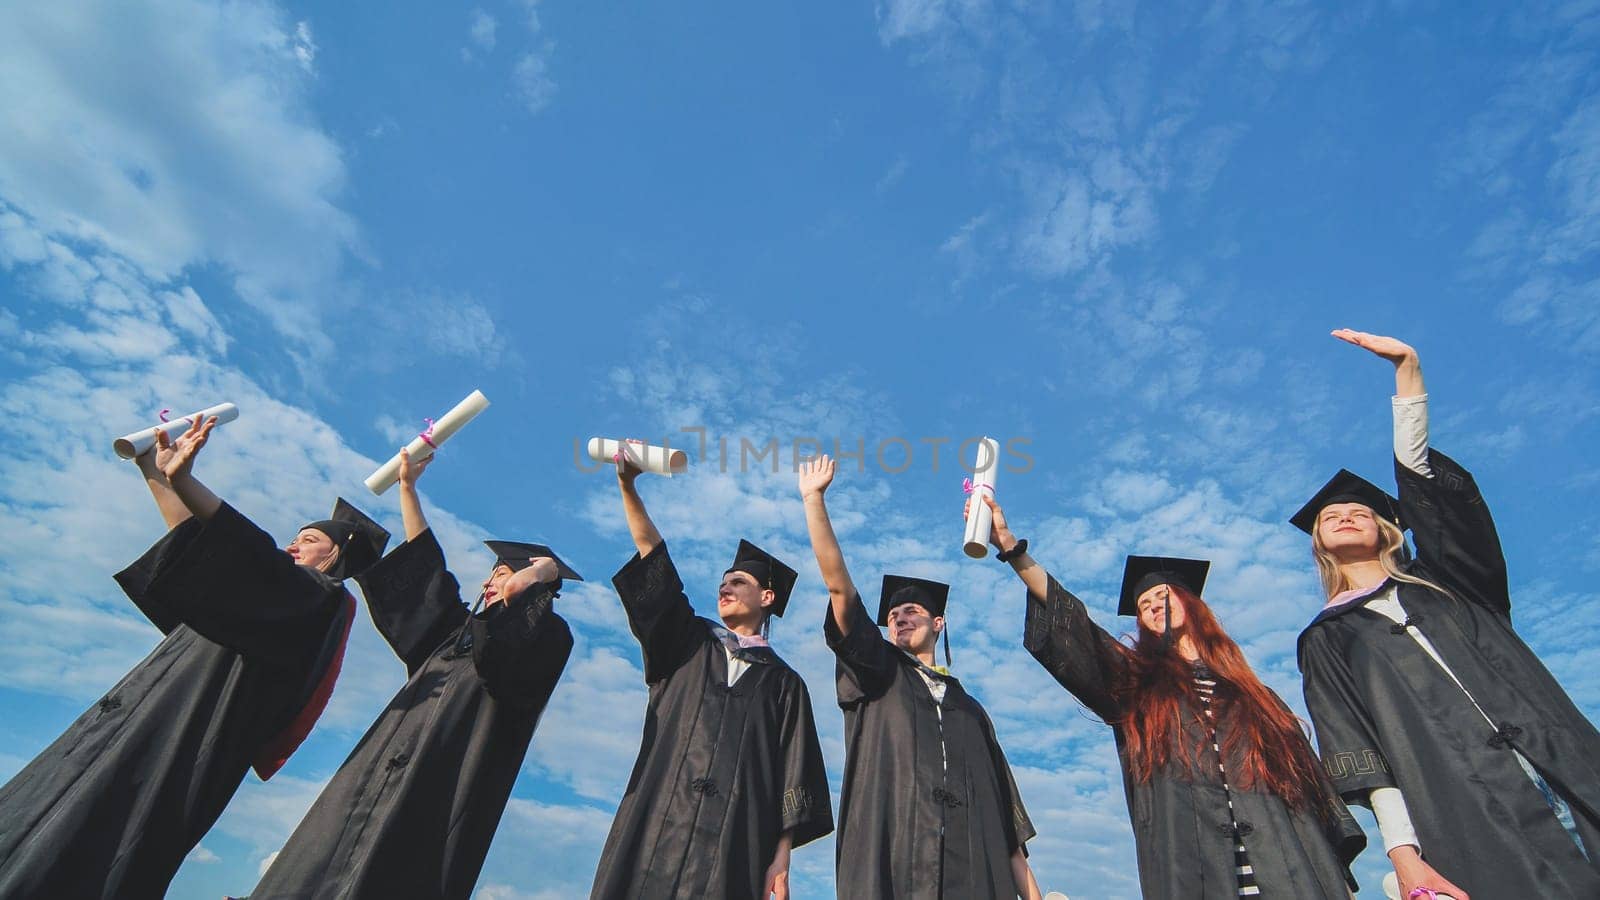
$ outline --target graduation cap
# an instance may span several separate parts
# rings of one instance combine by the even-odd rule
[[[336,499],[336,503],[330,518],[305,525],[300,530],[315,529],[327,535],[340,550],[338,560],[325,574],[341,580],[358,574],[381,558],[390,538],[390,533],[352,504],[341,497]]]
[[[548,557],[556,562],[560,579],[564,580],[583,581],[582,576],[557,556],[551,548],[541,544],[506,541],[490,540],[483,542],[495,556],[495,565],[505,565],[514,572],[519,571],[530,566],[533,558]]]
[[[942,617],[946,609],[950,585],[930,580],[898,575],[884,575],[877,625],[887,627],[890,611],[895,607],[908,603],[918,603],[934,617]]]
[[[1337,503],[1360,503],[1372,509],[1374,513],[1399,527],[1403,527],[1398,510],[1398,501],[1373,483],[1345,469],[1341,469],[1288,521],[1307,534],[1312,534],[1319,514],[1326,506]]]
[[[724,572],[740,571],[752,576],[763,588],[774,592],[775,600],[769,608],[772,615],[782,617],[798,576],[797,572],[777,558],[747,540],[741,538],[733,564]]]
[[[1129,555],[1126,560],[1118,610],[1119,615],[1138,616],[1137,600],[1143,593],[1158,585],[1176,585],[1196,596],[1200,596],[1209,571],[1210,561],[1179,558]]]

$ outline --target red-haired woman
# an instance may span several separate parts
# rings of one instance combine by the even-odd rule
[[[1140,879],[1145,897],[1208,900],[1241,897],[1347,900],[1354,885],[1347,866],[1365,845],[1365,837],[1333,791],[1297,719],[1276,694],[1263,685],[1200,597],[1208,562],[1129,556],[1118,612],[1137,616],[1138,635],[1130,648],[1091,621],[1084,606],[1028,555],[1026,543],[1013,536],[1000,506],[981,494],[993,510],[992,542],[1028,587],[1024,646],[1067,689],[1114,730],[1135,835]]]
[[[1341,470],[1290,521],[1309,533],[1328,602],[1298,640],[1306,703],[1334,786],[1349,800],[1372,806],[1404,895],[1428,897],[1428,891],[1481,900],[1528,896],[1600,898],[1600,735],[1513,629],[1506,566],[1492,518],[1471,473],[1428,445],[1426,396],[1416,350],[1393,338],[1341,329],[1333,335],[1395,365],[1394,434],[1397,501],[1367,480]],[[1403,527],[1412,530],[1417,558],[1408,555]]]

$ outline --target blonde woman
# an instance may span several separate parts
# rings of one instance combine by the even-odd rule
[[[1346,470],[1337,474],[1290,521],[1310,534],[1327,604],[1298,639],[1306,700],[1324,763],[1344,798],[1372,807],[1404,896],[1489,900],[1526,896],[1600,898],[1600,735],[1513,629],[1506,566],[1493,521],[1470,472],[1428,445],[1427,400],[1416,350],[1393,338],[1340,329],[1333,336],[1394,363],[1397,389],[1393,401],[1398,499]],[[1412,530],[1416,556],[1409,555],[1402,528]]]

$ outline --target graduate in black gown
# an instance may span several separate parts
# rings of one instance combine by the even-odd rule
[[[131,600],[165,636],[152,652],[0,791],[0,898],[160,898],[184,859],[214,823],[252,766],[263,780],[272,776],[305,737],[328,700],[341,663],[355,603],[339,581],[377,558],[389,535],[342,500],[335,518],[304,527],[285,552],[264,532],[201,484],[191,470],[215,423],[214,418],[172,441],[166,440],[136,460],[171,531],[116,578]]]
[[[489,541],[496,560],[481,587],[480,608],[469,611],[422,511],[415,480],[431,461],[411,462],[403,449],[399,486],[406,541],[357,578],[376,627],[406,666],[408,679],[331,780],[250,894],[251,900],[302,898],[468,898],[475,884],[538,721],[567,662],[574,641],[567,623],[551,609],[564,581],[582,578],[543,545]]]
[[[1245,897],[1345,900],[1356,885],[1347,868],[1366,844],[1365,836],[1331,786],[1298,719],[1275,692],[1263,685],[1201,597],[1210,562],[1166,557],[1128,556],[1117,613],[1137,618],[1137,642],[1128,647],[1092,621],[1083,603],[1034,561],[1010,529],[1002,507],[988,495],[979,495],[992,511],[991,542],[1028,587],[1024,645],[1057,681],[1113,729],[1135,838],[1141,887],[1145,897],[1205,900]]]
[[[825,456],[801,464],[799,483],[812,544],[831,601],[824,622],[824,636],[837,658],[837,699],[844,712],[847,758],[836,843],[836,885],[839,898],[939,900],[1037,900],[1041,894],[1025,855],[1025,843],[1035,834],[988,715],[947,668],[935,666],[934,648],[944,628],[948,586],[918,578],[885,575],[877,620],[871,619],[850,577],[826,509],[824,495],[835,474],[836,462]],[[891,628],[892,641],[881,636],[879,625]]]
[[[593,900],[687,898],[787,898],[791,851],[834,830],[828,786],[808,692],[800,676],[773,651],[763,636],[771,616],[782,616],[797,574],[782,562],[744,540],[718,591],[719,624],[695,615],[663,539],[649,517],[635,484],[640,470],[623,460],[618,463],[618,479],[627,522],[637,553],[612,580],[642,650],[649,699],[640,751],[605,845],[591,894]]]
[[[1425,394],[1417,352],[1393,338],[1340,329],[1333,335],[1393,362],[1397,501],[1370,482],[1342,470],[1293,517],[1292,523],[1309,533],[1328,603],[1300,636],[1298,651],[1305,694],[1325,765],[1346,799],[1372,806],[1404,896],[1421,887],[1480,900],[1519,897],[1600,898],[1600,734],[1513,629],[1506,565],[1491,515],[1470,472],[1428,444]],[[1402,526],[1412,529],[1416,558],[1407,552]]]

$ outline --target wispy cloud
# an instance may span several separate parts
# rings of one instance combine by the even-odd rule
[[[100,245],[152,280],[167,281],[198,265],[220,266],[245,300],[292,341],[317,353],[332,346],[316,322],[316,300],[337,276],[348,255],[363,253],[360,229],[337,204],[347,178],[342,151],[308,120],[304,103],[306,77],[316,52],[308,24],[291,25],[275,8],[258,1],[213,5],[192,0],[165,0],[135,12],[116,4],[7,5],[0,13],[0,107],[29,126],[0,133],[0,197],[29,216],[45,236]],[[86,22],[114,20],[117,29],[86,28]]]
[[[471,43],[479,50],[485,53],[491,52],[495,49],[498,23],[494,16],[480,8],[475,8],[470,11],[468,32]]]
[[[512,87],[515,98],[531,113],[539,113],[553,101],[558,89],[550,73],[549,60],[554,45],[546,41],[541,47],[525,52],[519,56],[512,73]]]

